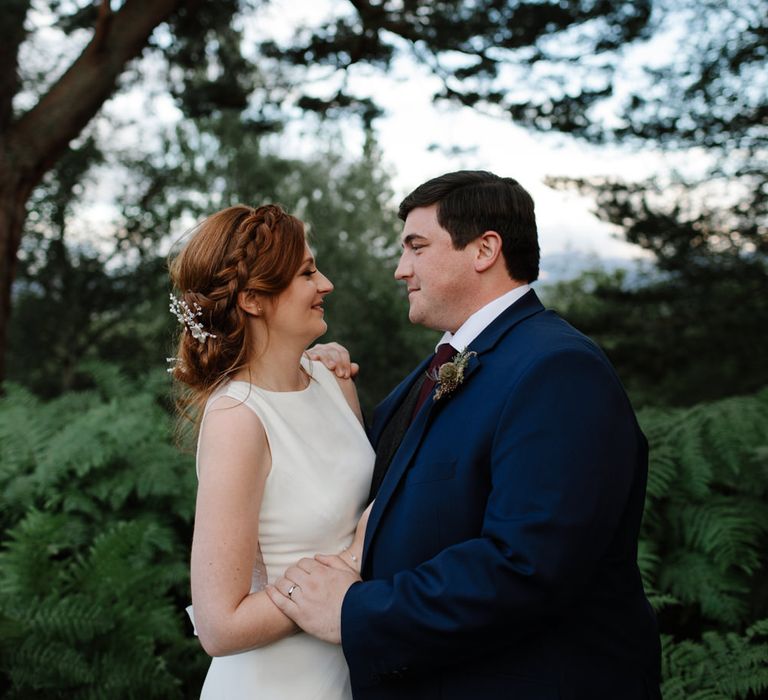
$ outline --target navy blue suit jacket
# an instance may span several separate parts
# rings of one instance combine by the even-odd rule
[[[467,348],[477,353],[469,362],[462,385],[451,395],[424,404],[405,435],[377,495],[367,528],[360,581],[349,589],[342,607],[342,646],[349,665],[355,698],[369,700],[380,698],[510,698],[516,700],[629,700],[658,697],[659,642],[655,618],[644,594],[635,558],[647,476],[647,445],[622,386],[606,357],[594,343],[542,306],[532,290],[499,317]],[[370,435],[375,446],[390,416],[426,368],[427,359],[376,409]]]

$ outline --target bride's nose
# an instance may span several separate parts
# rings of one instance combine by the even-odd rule
[[[324,295],[328,294],[333,291],[334,287],[333,283],[322,273],[318,272],[319,277],[318,284],[318,292]]]

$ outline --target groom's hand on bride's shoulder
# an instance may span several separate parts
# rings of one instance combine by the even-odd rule
[[[361,580],[359,574],[337,555],[317,555],[315,559],[303,558],[295,565],[287,569],[283,577],[277,580],[273,586],[268,586],[266,590],[274,604],[306,632],[320,639],[333,643],[339,644],[341,640],[340,620],[342,603],[348,589],[356,582]]]
[[[358,363],[352,362],[349,353],[345,347],[335,342],[328,343],[320,343],[313,346],[306,351],[308,356],[313,360],[321,361],[329,370],[334,372],[339,378],[355,378],[359,371],[359,367]]]

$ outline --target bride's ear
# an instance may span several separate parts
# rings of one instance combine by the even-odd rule
[[[264,312],[262,299],[258,293],[251,289],[246,289],[238,293],[237,304],[243,311],[252,316],[257,317],[263,317]]]

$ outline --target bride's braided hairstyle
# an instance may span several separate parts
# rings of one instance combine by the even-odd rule
[[[178,298],[190,308],[201,311],[197,319],[209,335],[203,343],[182,328],[179,338],[175,368],[171,369],[173,377],[185,385],[186,389],[178,403],[183,414],[189,416],[189,408],[196,409],[198,420],[209,395],[223,382],[246,364],[250,350],[247,329],[247,314],[238,305],[238,294],[244,291],[257,294],[263,299],[274,297],[287,288],[298,271],[304,257],[305,245],[304,224],[275,204],[254,208],[236,205],[213,214],[196,227],[187,243],[170,264],[170,276]]]

